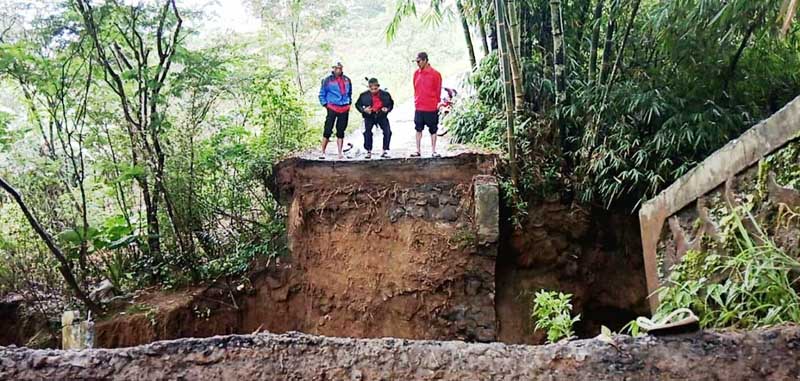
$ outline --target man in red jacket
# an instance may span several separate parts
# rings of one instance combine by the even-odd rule
[[[419,52],[415,60],[419,69],[414,72],[414,91],[415,113],[414,119],[416,134],[416,152],[410,156],[415,157],[421,157],[421,142],[424,128],[427,126],[431,135],[432,153],[432,157],[440,157],[436,150],[437,133],[439,121],[438,108],[442,85],[442,78],[440,73],[431,67],[428,60],[428,55],[424,52]]]

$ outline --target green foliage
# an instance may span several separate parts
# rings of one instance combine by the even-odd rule
[[[505,145],[505,125],[503,120],[499,116],[496,111],[488,107],[484,104],[475,100],[469,99],[462,103],[458,103],[451,114],[447,116],[444,122],[455,143],[475,145],[484,148],[492,150],[501,150]]]
[[[473,230],[466,228],[458,230],[456,233],[455,232],[448,242],[450,246],[461,250],[475,248],[478,246],[478,238],[476,234]]]
[[[775,173],[775,180],[782,186],[791,187],[800,191],[800,140],[795,140],[769,157],[764,162],[765,167],[764,172],[771,171]]]
[[[522,12],[527,16],[521,52],[525,106],[523,115],[517,115],[518,164],[521,173],[520,192],[526,198],[547,198],[559,193],[610,207],[636,208],[641,201],[652,197],[721,146],[795,97],[800,86],[800,49],[797,26],[791,30],[787,38],[778,38],[776,23],[782,0],[711,2],[700,0],[663,2],[644,0],[635,20],[630,20],[630,2],[616,2],[607,5],[600,19],[586,20],[587,12],[580,2],[565,4],[563,8],[568,51],[567,102],[554,106],[552,40],[549,28],[549,2],[522,2]],[[503,90],[497,55],[493,53],[484,58],[469,79],[475,97],[461,102],[448,124],[457,141],[496,148],[507,148],[502,133]],[[593,25],[600,25],[597,77],[590,77],[591,32]],[[612,52],[604,50],[602,44],[608,33],[607,26],[612,20],[617,26]],[[631,28],[627,44],[613,78],[609,78],[621,47],[623,34],[629,24]],[[611,53],[604,69],[601,64],[606,53]]]
[[[12,137],[8,127],[12,119],[10,114],[5,112],[0,111],[0,150],[4,150],[8,149],[12,141],[13,137]]]
[[[531,318],[536,322],[535,329],[547,331],[547,343],[553,343],[564,338],[570,338],[574,336],[573,325],[580,320],[580,314],[572,318],[571,313],[572,308],[571,299],[572,295],[553,291],[541,290],[535,293],[532,301]]]
[[[676,309],[684,307],[692,309],[699,316],[701,326],[707,328],[723,328],[732,327],[746,329],[765,327],[788,322],[800,322],[800,298],[796,290],[796,274],[800,267],[798,260],[789,256],[772,242],[746,210],[742,208],[731,212],[722,225],[726,239],[724,252],[731,253],[727,255],[693,251],[688,252],[680,264],[673,267],[668,283],[659,290],[660,303],[655,318],[665,316]]]

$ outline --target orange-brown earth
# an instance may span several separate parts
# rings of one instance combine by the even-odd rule
[[[174,291],[149,291],[115,309],[110,317],[97,323],[96,345],[100,347],[130,346],[166,339],[236,333],[298,331],[329,336],[364,337],[393,337],[417,339],[454,339],[516,343],[543,343],[543,334],[534,331],[530,316],[531,294],[542,288],[573,293],[574,312],[582,315],[576,330],[580,337],[596,336],[601,324],[617,329],[637,315],[646,314],[644,278],[635,218],[558,202],[531,204],[527,222],[519,229],[504,222],[498,243],[479,244],[476,233],[473,177],[495,173],[495,156],[470,153],[436,160],[383,160],[379,162],[317,162],[293,158],[278,165],[268,183],[287,209],[291,256],[277,259],[247,277]]]

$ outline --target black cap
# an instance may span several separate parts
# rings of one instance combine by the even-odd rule
[[[429,61],[428,60],[428,56],[426,52],[419,52],[417,55],[416,59],[419,60]]]
[[[373,77],[368,79],[368,85],[374,85],[372,84],[379,85],[379,83],[378,79]]]

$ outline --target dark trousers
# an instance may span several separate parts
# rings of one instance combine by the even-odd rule
[[[390,142],[392,134],[389,121],[386,115],[377,117],[371,116],[364,119],[365,126],[364,137],[364,147],[366,151],[372,151],[373,145],[373,126],[377,125],[383,130],[383,150],[388,151],[390,146]]]
[[[324,125],[323,137],[328,139],[332,136],[333,132],[334,124],[336,128],[336,137],[340,139],[344,138],[349,116],[349,112],[337,113],[327,108],[327,113]]]

